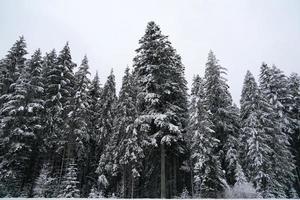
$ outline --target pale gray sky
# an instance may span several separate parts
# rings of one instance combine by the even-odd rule
[[[74,61],[79,64],[84,54],[88,54],[92,74],[98,69],[102,84],[106,80],[111,68],[114,68],[118,89],[120,86],[122,77],[126,66],[132,64],[132,60],[135,55],[134,51],[138,46],[138,41],[144,33],[147,23],[152,20],[159,24],[164,34],[169,36],[170,40],[181,56],[186,69],[186,77],[190,86],[193,75],[198,73],[203,75],[208,52],[212,48],[220,62],[220,64],[228,69],[228,78],[231,92],[235,102],[239,102],[244,75],[248,69],[258,76],[260,64],[264,61],[270,65],[275,64],[289,74],[293,72],[300,73],[300,0],[294,0],[150,0],[49,0],[0,0],[0,57],[4,56],[20,34],[25,36],[29,52],[31,53],[39,47],[44,53],[55,47],[59,52],[67,40],[69,41]]]

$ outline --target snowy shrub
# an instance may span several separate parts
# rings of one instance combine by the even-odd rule
[[[258,196],[254,187],[250,183],[246,182],[247,183],[237,184],[232,187],[233,188],[228,188],[225,192],[224,197],[227,198],[257,198]]]
[[[98,191],[96,188],[92,188],[89,194],[88,198],[103,198],[104,197],[102,191]]]
[[[188,191],[186,187],[185,187],[182,192],[180,196],[180,199],[186,199],[191,198]]]
[[[106,188],[108,185],[108,179],[107,181],[105,174],[104,176],[103,174],[99,176],[98,179],[98,183],[104,187]]]

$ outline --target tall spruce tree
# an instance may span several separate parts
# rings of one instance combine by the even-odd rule
[[[272,166],[274,175],[273,182],[274,182],[272,191],[271,193],[276,197],[286,197],[287,194],[292,187],[292,183],[294,179],[294,168],[295,170],[294,160],[290,150],[289,136],[286,130],[286,124],[287,118],[286,114],[284,110],[284,106],[282,101],[285,97],[286,86],[285,85],[285,78],[282,72],[275,67],[271,68],[264,63],[261,68],[260,79],[260,87],[264,96],[270,104],[272,111],[270,112],[270,116],[272,120],[272,127],[269,133],[272,135],[272,140],[271,147],[273,151],[271,157]]]
[[[62,113],[61,117],[64,122],[62,131],[63,131],[62,135],[63,151],[64,151],[63,156],[67,159],[74,159],[76,148],[76,134],[74,134],[72,124],[73,120],[71,118],[73,111],[75,106],[73,101],[75,93],[76,81],[74,75],[73,70],[76,65],[72,60],[71,54],[68,42],[66,44],[60,52],[57,59],[57,66],[61,69],[62,75],[61,73],[63,79],[60,83],[61,91],[60,93],[62,97],[61,99],[62,103]]]
[[[88,112],[88,121],[87,119],[88,125],[88,131],[90,136],[93,141],[98,141],[100,136],[100,114],[101,110],[100,108],[101,104],[100,100],[103,88],[101,87],[99,78],[98,73],[97,71],[96,73],[88,88],[88,97],[89,95],[88,101],[89,107]]]
[[[52,191],[47,193],[47,197],[56,197],[59,189],[59,182],[62,175],[63,166],[61,150],[62,143],[61,142],[63,126],[64,121],[61,116],[63,107],[62,102],[61,87],[61,83],[63,83],[63,76],[62,69],[57,64],[57,55],[55,49],[46,54],[43,59],[42,70],[42,74],[44,86],[44,118],[43,122],[44,126],[44,133],[45,137],[43,139],[45,150],[43,158],[44,163],[49,163],[48,167],[50,168],[48,176],[50,180],[47,184],[47,188]],[[42,176],[43,169],[42,167],[39,177]],[[34,195],[36,195],[34,190]]]
[[[48,136],[47,139],[47,144],[50,156],[50,162],[53,166],[53,172],[58,181],[60,182],[64,172],[66,161],[74,158],[74,154],[76,141],[76,135],[73,133],[70,125],[72,120],[70,116],[74,109],[74,105],[73,101],[75,92],[75,84],[76,84],[73,72],[75,65],[72,61],[69,45],[67,43],[57,57],[54,50],[47,55],[44,62],[43,72],[43,76],[48,78],[44,82],[45,88],[45,107],[47,116],[45,124]]]
[[[112,147],[110,142],[112,137],[114,137],[113,126],[115,115],[115,109],[117,98],[116,94],[115,81],[115,77],[112,70],[104,86],[100,101],[101,103],[101,107],[100,120],[101,118],[100,127],[100,136],[98,141],[98,150],[100,154],[100,158],[96,173],[99,175],[98,181],[102,188],[106,193],[110,191],[107,187],[110,181],[115,170],[114,168],[115,166],[112,159]]]
[[[30,154],[32,150],[32,143],[36,136],[27,128],[28,122],[25,115],[26,100],[27,94],[25,70],[24,72],[27,50],[26,52],[26,45],[23,37],[21,37],[13,46],[8,53],[4,61],[5,69],[5,73],[2,85],[3,92],[1,98],[1,127],[0,150],[1,154],[0,173],[1,196],[8,196],[15,197],[20,196],[23,190],[26,174],[29,166]]]
[[[183,75],[184,68],[181,63],[180,58],[176,53],[175,49],[171,45],[166,36],[162,34],[160,28],[153,22],[149,22],[147,26],[145,35],[139,41],[141,47],[136,50],[137,55],[134,59],[134,74],[136,77],[136,84],[138,87],[137,100],[138,120],[139,124],[138,132],[143,135],[145,146],[151,160],[149,163],[144,163],[145,169],[143,178],[146,183],[143,191],[147,191],[146,195],[158,197],[157,191],[160,191],[160,197],[163,198],[170,196],[176,195],[177,183],[177,176],[180,164],[177,162],[183,162],[177,157],[183,154],[180,147],[183,143],[183,136],[186,120],[186,100],[186,85]],[[154,180],[153,178],[158,178],[153,173],[157,173],[160,169],[160,190],[156,185],[152,186],[148,183]],[[174,184],[172,189],[168,192],[166,187],[167,177],[174,177]],[[168,176],[165,166],[169,166],[173,168]],[[156,167],[158,158],[160,161],[160,168]],[[152,180],[144,176],[153,174]],[[169,154],[176,152],[173,156]],[[173,162],[172,166],[169,162]]]
[[[20,76],[17,81],[11,85],[14,91],[9,95],[9,97],[1,110],[2,118],[3,135],[2,148],[4,149],[1,161],[1,181],[3,181],[9,191],[7,195],[11,195],[13,197],[19,196],[23,192],[23,188],[27,177],[26,173],[29,167],[30,156],[35,138],[34,134],[28,127],[28,123],[26,108],[26,99],[27,93],[25,81],[26,83],[25,77]]]
[[[44,122],[46,138],[44,138],[45,146],[47,154],[44,159],[49,159],[49,163],[54,163],[57,159],[55,156],[57,148],[59,144],[58,143],[60,138],[62,125],[63,121],[61,118],[62,105],[61,98],[62,98],[61,93],[61,83],[63,79],[62,74],[61,68],[57,64],[57,55],[55,50],[53,49],[50,53],[46,53],[46,55],[43,60],[43,69],[42,74],[44,86],[45,117]]]
[[[88,77],[90,75],[88,61],[87,56],[84,56],[81,64],[78,70],[75,74],[75,79],[76,83],[75,88],[75,95],[72,101],[73,109],[69,116],[72,120],[70,122],[70,128],[71,132],[75,135],[75,146],[74,144],[76,161],[78,168],[78,173],[80,182],[80,186],[81,192],[87,194],[88,190],[85,186],[88,180],[86,178],[89,165],[89,160],[88,158],[90,149],[89,148],[89,142],[90,136],[88,132],[88,124],[87,119],[88,121],[89,107],[89,97],[88,90],[90,85],[90,81]]]
[[[239,108],[235,105],[234,105],[227,107],[225,123],[227,124],[225,127],[225,131],[227,134],[227,140],[225,141],[224,148],[225,153],[226,151],[225,157],[225,161],[226,179],[228,183],[230,186],[234,186],[237,181],[240,181],[237,179],[243,178],[243,171],[240,170],[241,160],[241,158],[239,152],[240,123],[239,116]],[[240,176],[236,173],[238,172],[241,176]]]
[[[35,139],[32,145],[32,150],[29,163],[29,167],[27,171],[26,183],[29,191],[29,196],[31,196],[32,190],[34,183],[35,178],[38,176],[38,172],[41,166],[42,157],[42,153],[45,153],[45,149],[43,139],[45,139],[43,117],[44,119],[44,99],[43,101],[44,93],[44,87],[42,73],[42,61],[41,52],[38,48],[34,53],[31,58],[27,63],[24,69],[24,72],[26,76],[26,88],[27,92],[26,99],[26,108],[27,128],[35,135]]]
[[[118,184],[122,187],[116,188],[118,194],[124,197],[126,196],[126,193],[129,193],[127,187],[125,186],[129,185],[128,178],[126,180],[126,177],[131,175],[130,170],[128,166],[129,160],[124,159],[127,146],[127,141],[132,130],[134,120],[136,116],[135,101],[133,86],[133,79],[128,66],[125,71],[125,74],[122,81],[122,85],[116,107],[117,112],[115,117],[114,124],[114,134],[111,140],[112,156],[118,172],[119,173],[115,175],[122,175],[121,177],[122,182]]]
[[[114,155],[122,175],[122,181],[120,190],[123,197],[134,197],[135,185],[135,181],[140,175],[142,166],[141,162],[144,157],[142,146],[138,135],[137,134],[134,124],[136,117],[136,91],[133,82],[133,77],[129,70],[129,67],[127,67],[123,78],[122,85],[119,96],[117,107],[118,112],[115,119],[115,136],[113,144],[116,147]]]
[[[289,76],[288,81],[288,92],[290,96],[290,100],[288,102],[288,115],[290,119],[291,137],[292,139],[291,144],[292,148],[292,152],[295,158],[296,170],[296,174],[295,187],[299,195],[300,193],[300,141],[300,78],[298,74],[294,73],[293,73]]]
[[[190,112],[189,129],[190,133],[188,134],[191,138],[191,144],[192,154],[191,156],[193,163],[192,165],[194,174],[193,177],[193,181],[196,197],[211,198],[218,197],[223,189],[226,185],[225,177],[223,172],[221,168],[221,163],[216,151],[215,151],[219,141],[215,136],[215,133],[213,129],[213,124],[210,118],[211,113],[207,110],[204,103],[205,97],[203,80],[198,76],[196,76],[193,83],[192,92],[192,97],[191,101]]]
[[[100,137],[100,130],[101,120],[100,116],[101,112],[101,104],[100,97],[101,99],[102,89],[99,79],[98,72],[97,72],[88,88],[88,104],[89,106],[87,110],[88,111],[87,116],[87,129],[89,137],[88,143],[88,155],[87,168],[85,178],[89,178],[89,180],[85,187],[88,189],[92,188],[94,191],[94,193],[97,193],[98,184],[97,183],[97,176],[95,172],[98,166],[98,164],[101,153],[98,146]],[[89,192],[92,193],[92,191]]]
[[[234,172],[236,168],[237,160],[238,157],[237,152],[237,140],[239,128],[237,111],[232,104],[232,99],[228,89],[229,89],[227,82],[223,75],[226,74],[226,69],[219,65],[214,53],[211,50],[209,53],[205,71],[204,82],[205,98],[203,103],[205,104],[207,111],[211,113],[210,118],[214,126],[215,136],[219,141],[219,143],[215,149],[220,160],[221,164],[221,168],[226,171],[226,175],[227,181],[230,185],[234,184],[236,180],[231,177],[235,177]],[[224,186],[223,191],[227,188]]]
[[[244,80],[244,81],[244,82],[240,104],[241,104],[241,110],[240,114],[241,124],[241,137],[242,145],[241,149],[243,152],[242,157],[243,155],[243,164],[245,171],[247,177],[254,186],[259,194],[263,197],[273,197],[268,195],[271,191],[272,185],[273,183],[272,178],[273,176],[271,166],[271,158],[272,150],[270,146],[272,139],[267,131],[270,127],[271,123],[270,114],[271,111],[268,103],[261,94],[253,76],[248,70]]]
[[[198,118],[196,118],[197,114],[197,106],[199,99],[198,94],[199,96],[199,90],[202,85],[203,87],[203,79],[198,75],[197,75],[193,77],[193,83],[192,81],[191,92],[188,107],[188,112],[189,116],[188,121],[187,133],[184,136],[185,141],[187,142],[187,146],[190,152],[189,166],[191,169],[193,166],[193,162],[191,158],[192,152],[192,148],[191,148],[193,141],[192,136],[193,138],[194,124],[193,120]],[[193,170],[190,170],[191,184],[191,195],[193,198],[194,194],[194,175]]]

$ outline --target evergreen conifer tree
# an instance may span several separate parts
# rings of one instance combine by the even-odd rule
[[[216,139],[220,140],[215,149],[219,157],[219,161],[221,164],[221,169],[226,171],[227,179],[226,181],[232,186],[236,180],[234,180],[235,175],[233,175],[236,168],[237,156],[237,140],[239,128],[237,111],[232,104],[232,99],[228,89],[229,89],[227,82],[223,75],[226,74],[226,69],[219,65],[214,53],[210,51],[208,56],[208,60],[206,64],[205,74],[204,79],[204,84],[205,98],[203,104],[205,105],[207,112],[211,112],[210,119],[213,124]],[[225,187],[222,191],[223,191],[227,188]]]
[[[272,151],[270,144],[272,139],[266,130],[268,130],[271,123],[269,117],[270,107],[267,101],[263,97],[260,93],[259,89],[252,74],[248,71],[245,78],[242,93],[240,104],[241,104],[241,110],[240,114],[241,122],[241,141],[244,141],[241,146],[242,151],[244,151],[243,156],[243,163],[247,178],[251,181],[259,194],[263,197],[270,197],[272,196],[267,196],[269,192],[271,192],[272,183],[272,179],[271,158]]]
[[[0,150],[1,154],[0,173],[0,185],[4,186],[2,189],[2,196],[8,196],[17,197],[22,193],[25,182],[26,172],[29,166],[30,154],[32,150],[32,144],[35,138],[34,134],[28,127],[28,121],[26,117],[26,107],[27,89],[26,84],[27,78],[24,71],[26,58],[24,57],[27,53],[26,49],[26,45],[23,37],[21,37],[13,46],[10,50],[5,59],[6,72],[3,84],[3,93],[1,97],[1,127]]]
[[[90,75],[88,61],[87,56],[84,56],[81,64],[78,70],[75,74],[75,79],[76,83],[75,88],[75,97],[71,100],[73,107],[73,109],[69,115],[71,119],[69,123],[70,129],[72,133],[75,137],[75,142],[74,147],[75,157],[77,158],[76,162],[78,166],[78,174],[80,178],[80,188],[82,192],[88,192],[83,190],[87,190],[84,186],[87,182],[86,173],[89,167],[89,160],[88,158],[90,149],[89,144],[90,136],[88,132],[88,124],[87,119],[88,121],[89,105],[89,99],[88,90],[90,85],[90,81],[87,75]]]
[[[295,159],[296,169],[296,176],[295,187],[296,191],[300,192],[300,184],[299,180],[300,174],[300,143],[300,78],[298,74],[294,73],[292,73],[288,79],[288,94],[290,95],[290,99],[287,104],[288,104],[288,110],[287,108],[288,115],[290,119],[289,123],[290,121],[291,134],[292,142],[291,140],[292,152],[293,154]]]
[[[286,97],[286,82],[285,77],[279,69],[275,67],[271,68],[264,63],[261,68],[260,79],[260,87],[264,96],[270,104],[272,110],[269,113],[272,120],[272,127],[269,133],[272,137],[271,147],[273,151],[271,156],[272,170],[274,174],[273,180],[273,184],[272,193],[275,197],[279,197],[284,198],[288,192],[292,187],[294,179],[294,168],[295,170],[294,160],[290,150],[290,140],[289,135],[287,131],[286,122],[288,121],[284,106],[284,100]]]
[[[206,109],[204,102],[205,98],[204,87],[204,83],[200,77],[195,77],[192,90],[192,103],[194,102],[195,105],[191,107],[190,114],[191,115],[189,127],[191,136],[192,137],[191,142],[192,154],[194,177],[195,192],[197,197],[208,198],[212,198],[217,197],[226,185],[225,176],[221,168],[221,163],[216,151],[216,148],[219,142],[219,141],[215,136],[215,132],[213,129],[213,124],[210,118],[211,113]]]
[[[27,128],[35,135],[35,139],[32,145],[32,150],[29,163],[29,167],[27,171],[26,183],[28,188],[32,188],[34,183],[35,178],[38,176],[38,172],[40,168],[40,162],[42,158],[42,153],[45,153],[45,147],[43,141],[46,135],[44,133],[44,98],[44,86],[42,74],[42,61],[41,52],[38,48],[34,53],[31,58],[27,63],[24,69],[24,71],[26,78],[26,88],[27,92],[26,99],[25,115],[27,120]]]
[[[101,103],[101,107],[100,120],[101,118],[100,127],[100,137],[98,141],[97,140],[99,149],[100,157],[99,163],[96,171],[99,176],[100,183],[103,190],[107,187],[109,183],[108,181],[112,176],[115,169],[115,164],[113,163],[112,156],[111,148],[112,143],[110,143],[112,137],[114,137],[113,126],[115,115],[115,108],[117,99],[116,94],[115,81],[115,77],[112,70],[104,86],[100,101]]]
[[[149,151],[150,156],[154,163],[148,163],[150,167],[146,167],[145,173],[152,173],[146,171],[154,167],[152,166],[159,158],[160,162],[160,195],[162,199],[167,197],[166,183],[167,179],[166,165],[170,162],[182,162],[178,157],[174,156],[172,161],[168,151],[178,152],[178,155],[183,154],[183,151],[179,151],[180,147],[183,143],[183,133],[185,132],[187,108],[186,93],[186,83],[183,76],[184,68],[178,55],[175,50],[171,45],[166,36],[162,34],[160,28],[153,22],[149,22],[147,26],[145,34],[139,41],[140,47],[136,50],[137,55],[134,59],[134,74],[138,91],[137,95],[138,127],[138,131],[148,150],[155,148],[156,155]],[[177,183],[175,182],[169,196],[176,195]],[[178,164],[172,165],[174,174],[171,176],[177,176]],[[151,194],[150,186],[146,184],[145,189]],[[159,190],[155,186],[151,188],[154,190],[152,194]],[[160,158],[155,156],[160,154]]]

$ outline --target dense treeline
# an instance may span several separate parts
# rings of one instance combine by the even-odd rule
[[[154,22],[149,22],[145,34],[139,41],[140,46],[136,51],[132,69],[126,68],[119,94],[116,96],[115,77],[112,70],[103,87],[100,83],[98,73],[90,80],[89,64],[86,55],[79,66],[73,62],[68,42],[58,54],[54,49],[43,57],[40,50],[36,50],[30,58],[26,58],[27,53],[25,40],[21,36],[0,62],[0,197],[125,197],[180,198],[192,197],[203,198],[236,197],[291,198],[300,195],[299,171],[300,163],[300,78],[296,73],[287,77],[279,68],[262,63],[258,84],[249,70],[245,76],[239,109],[233,102],[225,76],[227,70],[219,65],[213,52],[209,52],[204,77],[195,76],[193,82],[190,95],[188,95],[183,65],[180,57],[169,41]]]

